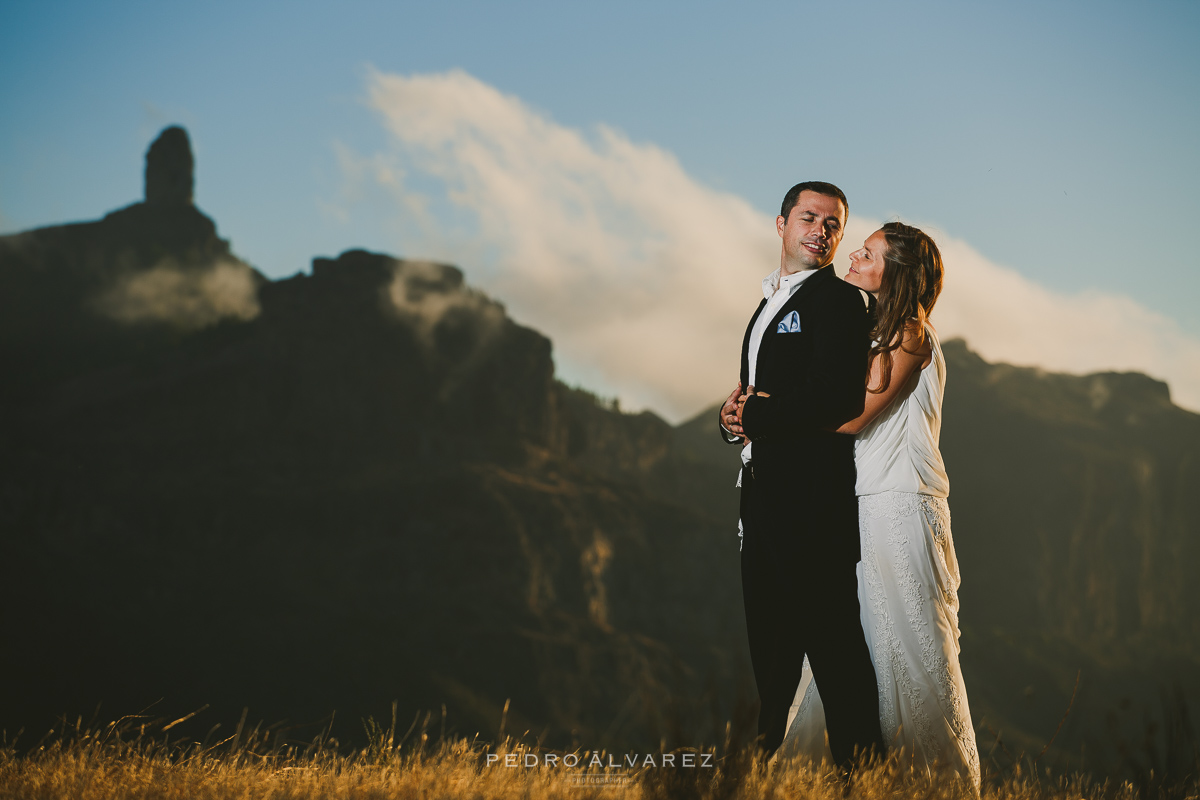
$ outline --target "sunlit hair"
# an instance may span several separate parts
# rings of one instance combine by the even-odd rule
[[[800,195],[804,190],[812,191],[818,194],[835,198],[841,202],[843,209],[843,223],[848,216],[848,202],[845,195],[840,188],[830,183],[819,181],[806,181],[795,185],[786,193],[781,205],[780,215],[787,221],[793,208],[799,200]]]
[[[934,241],[920,229],[898,222],[889,222],[882,226],[887,246],[882,255],[884,265],[878,299],[876,323],[872,333],[874,342],[869,356],[880,359],[882,379],[879,388],[868,387],[869,392],[879,394],[886,390],[890,382],[893,361],[892,354],[901,344],[905,330],[911,330],[913,337],[906,351],[915,352],[923,346],[925,339],[925,323],[941,292],[944,270],[941,255]]]

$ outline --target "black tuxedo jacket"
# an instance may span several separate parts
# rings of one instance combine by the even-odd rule
[[[780,500],[793,499],[800,495],[819,503],[825,496],[854,496],[853,436],[832,432],[837,426],[863,413],[872,317],[859,289],[838,279],[830,265],[809,276],[768,323],[757,356],[755,390],[769,393],[770,397],[750,396],[743,410],[743,427],[753,446],[754,482]],[[744,386],[749,384],[749,334],[766,304],[764,299],[748,325],[742,346],[741,379]],[[800,331],[780,332],[777,325],[794,311],[798,312]]]

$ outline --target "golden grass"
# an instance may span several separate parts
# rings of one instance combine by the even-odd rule
[[[682,752],[676,752],[675,767],[662,766],[660,753],[653,753],[657,765],[632,768],[587,766],[596,754],[586,750],[570,754],[540,750],[509,739],[497,747],[464,739],[434,741],[422,730],[409,741],[397,742],[394,733],[367,722],[372,744],[350,752],[323,736],[307,744],[284,743],[268,729],[245,730],[244,719],[233,736],[211,745],[169,740],[170,724],[149,733],[145,724],[127,720],[94,731],[79,725],[21,753],[8,743],[0,751],[0,797],[21,800],[140,798],[193,800],[269,798],[281,800],[327,798],[515,798],[524,800],[645,798],[652,800],[740,798],[893,799],[952,800],[974,796],[954,778],[912,774],[893,760],[861,769],[846,787],[830,769],[795,761],[766,767],[749,750],[732,748],[723,758],[710,751],[710,767],[699,766],[703,757],[693,753],[695,767],[682,767]],[[1095,783],[1083,778],[1053,780],[1014,770],[1011,775],[988,777],[982,795],[985,800],[1078,800],[1082,798],[1135,798],[1138,794],[1130,784]],[[577,767],[563,767],[562,758],[571,754],[580,758]],[[556,766],[544,766],[547,755],[559,758]],[[613,753],[611,761],[619,764],[627,754]],[[605,752],[596,760],[610,762]],[[525,768],[527,760],[540,766]]]

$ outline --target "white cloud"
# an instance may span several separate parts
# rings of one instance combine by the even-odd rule
[[[1200,410],[1200,341],[1184,331],[1177,321],[1150,310],[1126,296],[1086,289],[1074,295],[1053,291],[1008,268],[990,262],[962,240],[939,236],[938,241],[947,266],[946,287],[932,318],[942,335],[960,335],[987,360],[1042,367],[1055,371],[1078,373],[1109,370],[1142,372],[1169,383],[1174,403],[1193,410]]]
[[[457,286],[447,287],[446,266],[429,262],[413,261],[401,261],[396,265],[394,277],[388,291],[389,297],[399,315],[408,320],[418,334],[427,345],[432,344],[434,330],[447,315],[458,313],[471,319],[480,341],[486,340],[503,325],[504,310],[502,305],[474,290],[458,291]]]
[[[205,266],[181,266],[171,261],[165,261],[145,270],[125,275],[95,301],[98,311],[112,318],[126,323],[165,322],[187,329],[196,329],[208,326],[224,318],[247,320],[256,317],[260,310],[253,273],[246,265],[222,260]]]
[[[395,138],[396,150],[377,165],[399,158],[408,168],[389,166],[389,181],[379,180],[400,202],[398,227],[408,232],[404,249],[432,248],[424,254],[461,261],[469,279],[506,304],[515,318],[552,338],[561,376],[619,398],[626,407],[648,407],[678,421],[725,395],[736,381],[739,346],[748,317],[760,298],[759,279],[778,264],[778,241],[771,216],[755,210],[744,199],[706,187],[688,175],[670,153],[602,126],[589,134],[558,125],[544,115],[462,71],[405,77],[375,72],[369,80],[369,100]],[[933,318],[944,338],[961,334],[986,358],[1074,372],[1116,368],[1141,370],[1170,382],[1176,402],[1200,409],[1200,341],[1185,335],[1177,324],[1123,297],[1089,292],[1069,296],[1049,291],[1012,270],[990,263],[963,242],[939,235],[947,267],[947,286]],[[853,216],[838,261],[843,273],[847,255],[876,225]],[[432,181],[450,202],[442,212],[409,185],[414,174]],[[469,230],[452,216],[467,213]]]

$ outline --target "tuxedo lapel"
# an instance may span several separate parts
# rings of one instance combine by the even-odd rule
[[[764,355],[770,348],[770,344],[777,333],[777,326],[784,317],[798,308],[807,296],[817,287],[828,280],[836,278],[832,265],[828,265],[817,270],[816,273],[806,278],[787,301],[781,306],[765,329],[759,347],[757,363],[762,364]],[[741,356],[741,381],[744,386],[748,386],[749,376],[749,344],[753,328],[768,301],[764,298],[751,318],[744,335]]]
[[[782,306],[771,321],[766,330],[764,337],[768,334],[773,334],[780,321],[792,311],[797,309],[801,300],[817,286],[830,278],[835,277],[832,265],[828,265],[819,269],[812,275],[805,279],[790,298]]]
[[[741,353],[740,376],[741,382],[744,388],[749,385],[749,344],[753,328],[759,316],[762,313],[767,301],[765,297],[760,303],[755,313],[753,314],[745,331]]]
[[[798,310],[810,295],[831,278],[836,279],[832,266],[829,265],[820,269],[814,274],[806,278],[789,299],[781,306],[765,329],[759,349],[757,362],[759,366],[758,375],[762,375],[762,365],[769,362],[771,357],[770,353],[777,338],[782,335],[786,336],[797,335],[793,333],[785,334],[778,334],[777,328],[780,322],[788,315],[794,311]]]

